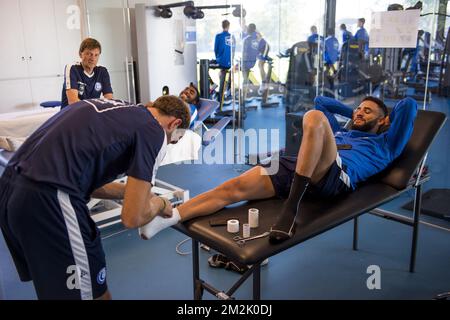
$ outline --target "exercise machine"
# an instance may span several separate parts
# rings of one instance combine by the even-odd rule
[[[316,89],[314,86],[316,79],[316,71],[308,42],[303,41],[295,44],[289,50],[289,65],[285,89],[286,87],[285,93],[286,113],[302,110],[311,109],[313,106],[313,100],[316,95]]]
[[[369,64],[364,55],[364,48],[363,43],[352,38],[343,44],[340,57],[338,70],[336,73],[336,77],[338,82],[334,87],[337,92],[337,95],[343,98],[347,98],[352,97],[370,92],[370,82],[371,78],[369,70]]]

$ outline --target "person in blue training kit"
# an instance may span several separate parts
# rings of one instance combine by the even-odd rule
[[[369,35],[366,29],[364,28],[365,20],[364,18],[359,18],[358,21],[358,26],[359,28],[354,37],[354,39],[360,43],[363,47],[364,55],[367,57],[369,50]]]
[[[337,39],[334,34],[334,30],[329,28],[328,32],[328,36],[325,40],[324,57],[324,63],[328,66],[332,66],[335,72],[334,65],[338,60],[339,58],[339,43]]]
[[[279,162],[279,170],[275,173],[269,171],[272,164],[254,167],[243,174],[226,182],[211,190],[197,196],[173,210],[173,217],[167,218],[157,217],[139,230],[143,238],[149,238],[165,227],[199,216],[211,214],[231,204],[246,200],[252,200],[276,197],[286,198],[277,221],[271,228],[270,237],[271,243],[281,243],[294,235],[297,216],[302,213],[297,210],[305,193],[312,197],[330,198],[356,189],[359,183],[382,171],[400,155],[411,136],[417,111],[417,104],[415,100],[408,98],[400,100],[388,116],[388,110],[382,101],[374,97],[366,97],[355,110],[334,99],[319,96],[315,100],[315,109],[306,113],[303,119],[303,135],[298,157],[280,157]],[[350,130],[343,129],[336,120],[335,113],[353,119]]]
[[[426,33],[422,30],[419,30],[417,37],[416,48],[405,48],[402,52],[403,56],[402,57],[402,67],[408,75],[407,80],[410,81],[414,81],[417,75],[420,71],[420,61],[425,60],[421,53],[424,49],[423,44],[424,44],[423,37]],[[407,63],[403,66],[403,62]]]
[[[246,35],[243,40],[243,47],[242,68],[244,88],[248,85],[249,77],[250,70],[255,66],[258,54],[259,54],[259,41],[258,36],[256,30],[256,24],[250,23],[247,28]]]
[[[313,25],[310,29],[311,33],[312,34],[308,36],[307,41],[309,43],[317,43],[317,42],[319,38],[317,27]]]
[[[336,72],[335,65],[339,58],[339,43],[337,39],[334,35],[334,29],[329,28],[328,32],[328,36],[325,40],[324,45],[324,62],[326,71],[326,75],[328,79],[329,85],[329,89],[333,91],[334,89],[334,79]]]
[[[319,50],[319,44],[321,49],[323,49],[323,40],[324,42],[323,36],[319,36],[317,32],[317,27],[315,26],[311,26],[311,34],[306,40],[308,43],[310,59],[311,60],[313,64],[316,59],[317,54]]]
[[[314,48],[317,48],[319,41],[322,42],[323,42],[323,36],[319,36],[316,26],[311,26],[311,33],[306,40],[310,46],[314,46]]]
[[[64,108],[68,105],[84,99],[100,98],[102,93],[105,99],[113,99],[113,91],[111,85],[109,73],[105,67],[97,66],[98,61],[101,53],[101,45],[96,39],[88,38],[83,40],[79,49],[79,53],[81,60],[79,63],[72,65],[66,65],[64,76],[64,82],[62,92],[61,108]]]
[[[353,36],[351,32],[347,30],[347,26],[345,24],[341,24],[340,26],[340,30],[342,35],[342,44],[346,43],[348,41],[353,38]]]
[[[219,65],[220,71],[219,101],[222,99],[223,93],[226,74],[231,67],[234,52],[235,44],[235,40],[233,36],[229,33],[230,23],[227,19],[222,22],[222,27],[223,31],[215,36],[214,50],[217,64]],[[227,90],[230,86],[230,81],[228,81]]]
[[[106,281],[106,264],[99,231],[91,217],[87,204],[90,197],[105,199],[124,199],[120,218],[126,228],[136,228],[149,222],[156,215],[173,215],[169,199],[155,196],[151,191],[158,167],[165,155],[168,143],[176,143],[182,136],[190,121],[189,111],[185,102],[174,96],[163,96],[147,106],[130,104],[119,100],[91,99],[80,101],[65,108],[47,121],[31,135],[13,156],[0,179],[0,227],[22,281],[32,281],[39,299],[110,299]],[[124,174],[128,176],[126,184],[112,182]]]
[[[265,70],[265,64],[271,60],[269,56],[270,47],[268,43],[263,37],[261,33],[257,32],[257,38],[259,39],[258,50],[257,60],[258,62],[258,67],[260,71],[261,80],[260,91],[264,91],[266,83],[270,82],[270,79],[266,79],[267,75],[266,71]]]
[[[193,128],[194,126],[195,121],[197,121],[198,117],[198,112],[197,108],[199,107],[200,99],[200,94],[196,86],[192,83],[190,83],[179,95],[180,98],[189,105],[191,118],[190,119],[190,123],[189,128]]]

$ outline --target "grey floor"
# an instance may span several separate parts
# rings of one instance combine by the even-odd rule
[[[439,293],[450,290],[450,225],[443,220],[424,216],[420,228],[416,272],[409,273],[408,268],[411,239],[411,228],[367,214],[360,218],[360,250],[352,251],[352,224],[348,223],[270,258],[268,265],[263,267],[261,275],[263,299],[430,299]],[[107,258],[109,287],[115,299],[192,299],[192,269],[191,254],[179,255],[174,248],[187,237],[173,229],[165,230],[149,241],[139,240],[136,230],[126,231],[119,227],[103,231],[103,243]],[[238,165],[171,165],[160,168],[158,178],[190,190],[192,196],[207,190],[228,179],[239,174],[245,167]],[[432,178],[424,188],[450,188],[450,126],[448,122],[431,150],[428,162]],[[20,282],[2,238],[0,236],[0,299],[36,299],[32,284]],[[281,107],[247,112],[246,128],[280,128],[281,144],[284,144],[284,109]],[[229,289],[239,276],[233,272],[208,267],[207,260],[212,253],[201,249],[201,277],[221,289]],[[368,290],[366,283],[368,278],[367,267],[377,265],[381,270],[381,290]],[[410,217],[411,212],[400,208],[404,204],[412,199],[412,194],[406,195],[389,203],[382,207]],[[248,280],[234,295],[239,299],[251,299],[252,281]],[[450,104],[448,100],[435,98],[430,108],[450,114]],[[188,241],[180,248],[188,254],[192,244]],[[205,294],[205,298],[212,299],[211,295]]]

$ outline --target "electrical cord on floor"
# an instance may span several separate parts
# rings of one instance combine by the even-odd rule
[[[176,249],[175,247],[177,253],[184,256],[187,255],[191,254],[192,253],[191,251],[187,252],[182,252],[180,249],[181,246],[188,241],[192,239],[191,238],[187,238],[183,240],[176,245]]]
[[[191,251],[187,252],[182,252],[180,249],[181,246],[189,240],[191,240],[191,238],[186,238],[177,244],[176,248],[175,248],[177,253],[181,255],[188,255],[192,253]],[[200,244],[200,248],[208,252],[212,251],[210,250],[212,249],[208,246],[203,244]]]

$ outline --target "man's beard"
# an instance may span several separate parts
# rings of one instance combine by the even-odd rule
[[[181,99],[185,102],[189,104],[193,104],[194,99],[189,99],[187,95],[181,94],[180,96],[180,100]]]
[[[378,119],[375,119],[367,122],[365,122],[361,125],[356,125],[353,121],[351,128],[351,130],[356,130],[364,132],[368,132],[370,131],[377,125]],[[362,121],[364,121],[363,119]]]

